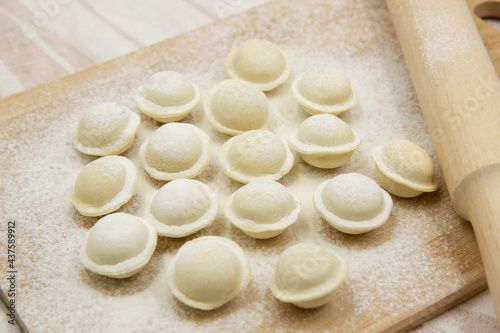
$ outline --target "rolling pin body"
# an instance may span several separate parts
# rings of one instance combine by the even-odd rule
[[[477,238],[498,320],[500,316],[500,82],[475,25],[470,12],[464,0],[386,0],[391,16],[425,120],[432,138],[455,209],[463,217],[471,221]]]

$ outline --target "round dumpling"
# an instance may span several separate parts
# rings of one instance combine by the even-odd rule
[[[349,144],[355,141],[355,135],[349,126],[342,120],[334,115],[324,114],[319,114],[307,118],[299,127],[297,134],[297,139],[301,142],[308,145],[330,148]]]
[[[80,259],[84,267],[95,273],[115,278],[125,278],[133,275],[140,271],[149,261],[153,253],[156,246],[157,238],[156,231],[152,225],[145,220],[135,216],[123,213],[115,213],[106,216],[97,221],[92,228],[88,231],[80,251]]]
[[[226,238],[211,236],[206,236],[187,242],[180,248],[168,267],[167,274],[168,286],[176,298],[188,306],[203,310],[209,310],[218,308],[236,297],[245,290],[249,282],[249,269],[247,260],[241,248],[233,241]]]
[[[71,202],[76,209],[83,215],[88,216],[98,216],[110,213],[118,209],[123,205],[130,200],[134,193],[137,181],[137,172],[133,163],[125,157],[119,156],[106,156],[98,159],[85,166],[79,173],[76,179],[73,192],[71,196]]]
[[[120,154],[131,147],[135,138],[135,134],[140,122],[139,116],[124,106],[111,102],[106,102],[90,107],[84,111],[78,123],[74,137],[75,146],[81,152],[88,155],[101,156]]]
[[[208,120],[217,130],[223,133],[231,135],[237,135],[249,130],[260,129],[266,126],[269,119],[269,104],[264,93],[255,86],[243,81],[235,80],[225,80],[214,87],[206,96],[204,109]]]
[[[266,40],[258,39],[253,39],[245,42],[231,52],[228,56],[226,61],[226,65],[229,76],[234,79],[244,80],[253,84],[263,91],[268,91],[275,88],[288,79],[290,72],[290,68],[287,56],[281,48],[274,44]]]
[[[292,94],[297,101],[309,114],[314,115],[320,113],[325,113],[337,115],[347,110],[352,108],[358,103],[349,80],[344,74],[332,68],[325,67],[321,67],[310,70],[294,81],[292,85]]]
[[[133,95],[136,102],[143,113],[161,122],[172,122],[181,120],[188,114],[198,105],[201,96],[199,88],[185,76],[175,71],[165,71],[154,74],[150,77],[145,84],[139,87]]]
[[[300,203],[296,196],[292,193],[284,186],[272,180],[256,180],[242,187],[232,194],[226,203],[224,212],[229,221],[235,226],[247,234],[252,237],[261,239],[274,237],[280,234],[297,220],[301,207]]]
[[[355,149],[359,147],[361,143],[361,139],[346,123],[336,116],[329,114],[319,114],[307,118],[299,127],[297,133],[288,140],[291,147],[298,152],[303,159],[308,163],[319,168],[335,168],[341,166],[349,161]]]
[[[206,185],[198,181],[190,179],[176,179],[166,184],[155,193],[147,207],[145,213],[144,218],[153,223],[157,230],[159,236],[182,237],[190,235],[206,227],[211,224],[217,215],[219,204],[218,199],[214,191]]]
[[[372,148],[371,156],[375,163],[377,168],[377,177],[383,187],[388,191],[395,195],[402,197],[414,197],[419,195],[424,192],[430,192],[435,191],[438,187],[438,183],[434,173],[433,163],[429,155],[419,145],[407,140],[395,140],[385,145],[377,146]]]
[[[293,155],[290,150],[281,140],[276,134],[267,130],[253,130],[234,137],[230,139],[222,146],[220,154],[220,162],[223,170],[230,178],[243,183],[247,183],[253,180],[262,179],[278,180],[284,175],[289,172],[293,164]]]
[[[346,279],[349,271],[347,262],[340,256],[330,252],[318,245],[312,244],[302,243],[290,247],[283,252],[279,258],[274,275],[271,281],[271,290],[275,297],[283,302],[290,303],[303,308],[314,308],[325,304],[331,300],[337,291]]]
[[[144,168],[153,178],[160,180],[171,180],[181,178],[192,178],[201,173],[208,163],[210,158],[209,143],[209,139],[208,135],[194,125],[183,123],[167,123],[156,130],[146,142],[141,146],[139,154]]]
[[[392,199],[389,194],[385,191],[374,181],[368,177],[357,173],[348,173],[339,175],[320,184],[315,192],[313,201],[316,208],[320,215],[331,225],[338,230],[350,234],[357,234],[366,232],[382,226],[389,219],[393,204]]]

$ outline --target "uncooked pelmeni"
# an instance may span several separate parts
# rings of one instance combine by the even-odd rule
[[[243,43],[229,54],[226,61],[226,65],[229,76],[234,79],[244,80],[253,84],[263,91],[268,91],[275,88],[287,80],[290,74],[290,66],[287,56],[283,50],[273,43],[266,40],[258,39],[252,39]]]
[[[149,261],[155,249],[157,241],[157,236],[155,228],[148,222],[142,218],[124,213],[113,213],[102,218],[87,232],[85,239],[80,251],[80,260],[84,267],[93,272],[102,275],[114,278],[125,278],[133,275],[140,271]]]
[[[328,114],[319,114],[307,118],[299,127],[297,133],[288,139],[290,146],[299,153],[302,158],[309,164],[319,168],[335,168],[347,163],[350,159],[355,149],[359,147],[361,143],[361,137],[354,132],[346,123],[336,116]]]
[[[130,200],[134,193],[137,181],[137,172],[133,163],[125,157],[119,156],[104,156],[86,165],[78,174],[71,197],[71,202],[76,209],[83,215],[88,216],[98,216],[110,213],[118,209],[123,205]]]
[[[222,169],[229,177],[242,183],[247,183],[254,180],[261,179],[278,180],[284,175],[289,172],[294,162],[293,155],[290,150],[281,140],[276,134],[267,130],[252,130],[231,138],[222,146],[219,157]]]
[[[143,113],[161,122],[173,122],[181,120],[186,116],[198,105],[201,96],[199,88],[185,76],[175,71],[164,71],[155,74],[150,77],[145,84],[141,86],[134,92],[133,96],[136,102]]]
[[[265,127],[268,122],[270,113],[268,100],[263,92],[253,85],[240,80],[225,80],[216,85],[205,97],[204,107],[207,118],[214,128],[223,133],[231,135],[237,135],[249,130],[261,129]]]
[[[330,252],[318,245],[305,243],[301,243],[290,247],[283,252],[279,258],[277,263],[276,270],[272,278],[270,287],[272,292],[276,298],[283,302],[290,303],[302,308],[313,308],[321,306],[329,302],[346,279],[349,271],[347,262],[340,256]]]
[[[115,155],[120,154],[131,147],[135,138],[135,134],[140,122],[139,116],[124,106],[111,102],[106,102],[92,106],[84,111],[77,125],[74,137],[74,142],[77,149],[81,152],[88,155],[98,156]]]
[[[262,239],[274,237],[280,234],[297,220],[301,207],[301,205],[297,197],[284,186],[272,180],[258,180],[253,181],[239,189],[230,196],[225,205],[224,214],[232,224],[250,236],[256,238]]]
[[[367,232],[381,226],[388,220],[393,206],[393,202],[391,196],[369,177],[356,173],[348,173],[339,175],[320,184],[314,193],[313,202],[315,207],[318,212],[331,226],[340,231],[351,234],[357,234]]]
[[[146,207],[144,218],[153,223],[157,230],[159,236],[182,237],[190,235],[206,227],[212,223],[218,213],[219,202],[215,192],[208,186],[196,180],[188,179],[176,179],[166,184],[154,193],[150,201]]]
[[[419,145],[407,140],[394,140],[385,145],[381,145],[373,147],[371,152],[371,156],[375,163],[377,168],[377,177],[382,186],[388,191],[393,194],[402,197],[414,197],[419,195],[424,192],[430,192],[435,191],[438,187],[438,183],[434,173],[433,163],[429,155]]]
[[[321,67],[310,70],[294,81],[292,85],[292,94],[297,101],[309,114],[313,115],[323,113],[338,115],[343,112],[354,107],[357,103],[357,99],[348,78],[342,73],[332,68],[325,67]]]
[[[186,305],[203,310],[211,310],[219,307],[233,299],[243,292],[249,283],[249,268],[247,260],[241,248],[233,241],[226,238],[211,236],[206,236],[189,241],[182,246],[168,266],[167,273],[167,283],[174,296]]]
[[[160,180],[171,180],[181,178],[192,178],[202,172],[209,162],[210,156],[209,138],[207,134],[194,125],[183,123],[168,123],[155,130],[151,136],[141,147],[139,153],[142,165],[152,178]]]

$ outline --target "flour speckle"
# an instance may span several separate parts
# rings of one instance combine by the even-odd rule
[[[12,108],[21,115],[0,119],[0,153],[2,157],[0,174],[1,256],[6,258],[6,219],[18,220],[18,310],[32,332],[69,331],[123,332],[194,331],[306,331],[314,328],[350,332],[375,324],[383,328],[464,285],[464,267],[459,253],[465,253],[456,237],[472,231],[453,211],[412,85],[383,1],[379,0],[316,1],[277,1],[113,61],[78,77],[72,75],[65,86],[53,84],[31,112],[31,100],[17,99]],[[218,193],[221,209],[213,224],[193,235],[180,239],[160,237],[151,261],[141,272],[127,279],[117,280],[90,273],[79,263],[78,252],[86,232],[98,219],[81,216],[68,202],[78,172],[95,158],[79,153],[73,145],[73,133],[82,112],[96,103],[110,101],[124,105],[140,115],[141,121],[134,143],[123,155],[133,161],[138,171],[138,185],[134,198],[119,211],[142,216],[146,201],[166,182],[154,180],[143,170],[138,156],[140,147],[161,124],[142,114],[130,94],[155,72],[173,70],[182,73],[199,86],[203,96],[219,82],[227,78],[225,60],[228,53],[243,42],[253,38],[268,39],[281,47],[288,55],[292,70],[290,78],[282,85],[266,94],[272,107],[269,128],[285,142],[308,116],[294,100],[290,91],[291,82],[309,69],[326,66],[336,68],[348,77],[359,99],[359,105],[339,116],[364,139],[348,163],[334,170],[317,169],[307,164],[296,153],[293,168],[280,181],[301,200],[302,210],[296,223],[279,236],[266,240],[254,240],[229,224],[221,212],[227,197],[243,185],[228,178],[221,169],[218,158],[220,148],[230,137],[215,130],[205,118],[201,102],[183,121],[197,126],[210,136],[211,159],[205,170],[196,177]],[[433,159],[440,186],[437,192],[410,199],[395,198],[391,216],[384,226],[361,236],[346,235],[331,228],[314,209],[311,196],[321,182],[342,173],[358,172],[375,180],[375,167],[370,157],[371,148],[395,139],[409,139],[424,148]],[[245,292],[223,307],[207,312],[192,309],[175,300],[166,284],[166,266],[185,242],[207,234],[231,238],[242,247],[250,264],[250,283]],[[318,309],[307,311],[277,301],[270,292],[269,285],[279,255],[288,247],[299,242],[315,243],[344,257],[350,265],[350,274],[332,302]],[[6,262],[1,260],[0,269],[6,271]],[[2,278],[0,285],[5,289],[7,281]]]

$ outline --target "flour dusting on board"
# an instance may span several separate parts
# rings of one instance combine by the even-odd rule
[[[475,37],[471,35],[470,29],[464,26],[464,23],[457,20],[457,18],[450,14],[457,10],[462,6],[467,6],[465,1],[452,1],[448,2],[436,1],[427,1],[426,6],[420,5],[412,6],[413,10],[411,11],[412,17],[416,21],[415,25],[416,31],[422,41],[420,48],[421,52],[425,59],[424,60],[430,71],[434,72],[436,65],[444,63],[453,63],[466,52],[472,50],[475,46],[472,41]]]
[[[0,125],[1,155],[8,160],[0,174],[2,220],[11,219],[18,221],[19,263],[19,310],[28,326],[35,332],[65,331],[126,332],[190,331],[233,332],[262,331],[271,327],[273,331],[308,330],[316,323],[337,331],[352,332],[377,322],[380,328],[390,324],[393,316],[419,309],[442,295],[463,285],[462,270],[453,259],[454,247],[448,241],[456,233],[463,232],[463,223],[453,212],[426,127],[420,111],[406,67],[382,0],[336,1],[276,2],[170,41],[167,48],[153,46],[154,52],[117,59],[111,72],[98,72],[78,86],[68,85],[64,98]],[[283,85],[268,93],[272,114],[269,128],[285,141],[308,115],[297,105],[290,92],[291,82],[307,70],[321,66],[332,66],[348,76],[359,97],[359,105],[340,116],[364,139],[349,163],[335,170],[322,170],[306,165],[296,153],[293,169],[279,181],[297,195],[303,207],[297,223],[278,237],[267,240],[254,240],[229,224],[221,212],[210,227],[183,239],[159,237],[157,248],[150,263],[138,274],[128,279],[116,280],[90,273],[79,263],[78,252],[85,233],[98,219],[80,216],[69,203],[73,183],[80,169],[95,158],[79,154],[73,145],[73,131],[84,109],[98,102],[111,101],[123,104],[140,113],[130,94],[152,74],[162,70],[178,70],[199,86],[204,96],[218,82],[226,79],[225,57],[234,47],[251,38],[265,38],[279,45],[289,56],[292,69],[291,77]],[[422,146],[432,156],[440,185],[439,191],[408,200],[394,197],[394,208],[390,219],[384,226],[369,233],[355,236],[343,234],[333,229],[317,214],[312,203],[312,194],[321,182],[342,173],[357,172],[376,180],[375,166],[370,157],[371,147],[404,137]],[[167,288],[165,267],[185,241],[204,235],[229,237],[242,247],[249,261],[251,281],[246,291],[227,305],[209,312],[194,310],[178,302]],[[331,303],[317,309],[304,310],[276,301],[268,287],[279,255],[289,246],[301,242],[319,244],[345,258],[350,265],[350,275]],[[222,212],[226,198],[242,185],[231,180],[221,170],[218,159],[219,148],[230,137],[217,131],[206,121],[201,104],[183,121],[197,125],[211,137],[211,157],[209,165],[197,178],[218,192]],[[160,124],[141,114],[141,122],[133,147],[122,155],[133,161],[139,172],[138,186],[135,196],[120,211],[141,216],[152,193],[165,183],[151,179],[141,166],[138,156],[140,146]],[[2,235],[6,234],[2,223]]]

